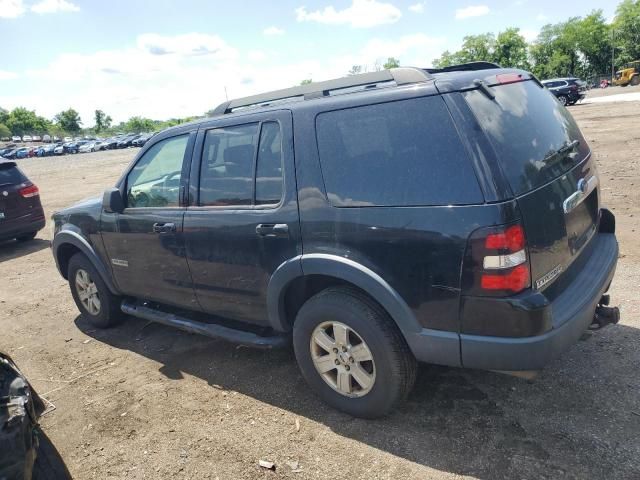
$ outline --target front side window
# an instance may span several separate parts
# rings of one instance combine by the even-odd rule
[[[206,133],[200,177],[200,183],[199,206],[210,206],[251,205],[253,198],[253,177],[255,152],[258,144],[259,123],[220,128],[210,130]]]
[[[175,207],[179,205],[179,197],[181,173],[185,152],[188,140],[188,134],[163,140],[152,146],[137,163],[127,176],[127,206],[131,208],[160,207]]]

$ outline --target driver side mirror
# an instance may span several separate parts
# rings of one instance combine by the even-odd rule
[[[111,188],[104,191],[102,204],[103,210],[109,213],[122,213],[125,207],[124,200],[120,191],[118,188]]]

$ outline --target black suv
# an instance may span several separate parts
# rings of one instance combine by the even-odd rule
[[[0,241],[16,238],[19,241],[27,241],[33,239],[36,235],[45,225],[45,216],[40,200],[38,187],[32,183],[18,167],[15,162],[0,159]]]
[[[586,97],[586,83],[577,78],[570,77],[568,78],[563,78],[543,80],[542,84],[554,94],[563,105],[573,105]]]
[[[387,412],[413,388],[417,361],[452,366],[508,371],[538,370],[574,343],[587,328],[617,322],[618,310],[605,306],[618,255],[613,214],[601,208],[595,160],[573,118],[531,74],[483,63],[436,70],[401,68],[353,76],[230,101],[219,106],[214,117],[168,129],[151,138],[113,188],[102,197],[56,213],[53,254],[81,312],[98,327],[109,327],[125,314],[261,348],[286,345],[291,337],[301,372],[312,387],[328,404],[356,416],[374,417]]]

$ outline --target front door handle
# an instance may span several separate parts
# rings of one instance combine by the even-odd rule
[[[259,236],[272,237],[281,236],[279,237],[284,237],[288,236],[289,228],[287,224],[260,224],[256,226],[256,232]]]
[[[176,225],[173,223],[154,223],[153,226],[153,232],[158,234],[165,233],[172,233],[176,232]]]

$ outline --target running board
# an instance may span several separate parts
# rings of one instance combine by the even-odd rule
[[[214,338],[220,339],[250,347],[266,349],[281,348],[289,345],[290,341],[289,336],[285,334],[270,336],[261,336],[252,332],[230,328],[222,325],[205,323],[194,320],[148,307],[135,302],[124,300],[121,305],[121,310],[128,315],[154,322],[177,328],[181,330]]]

